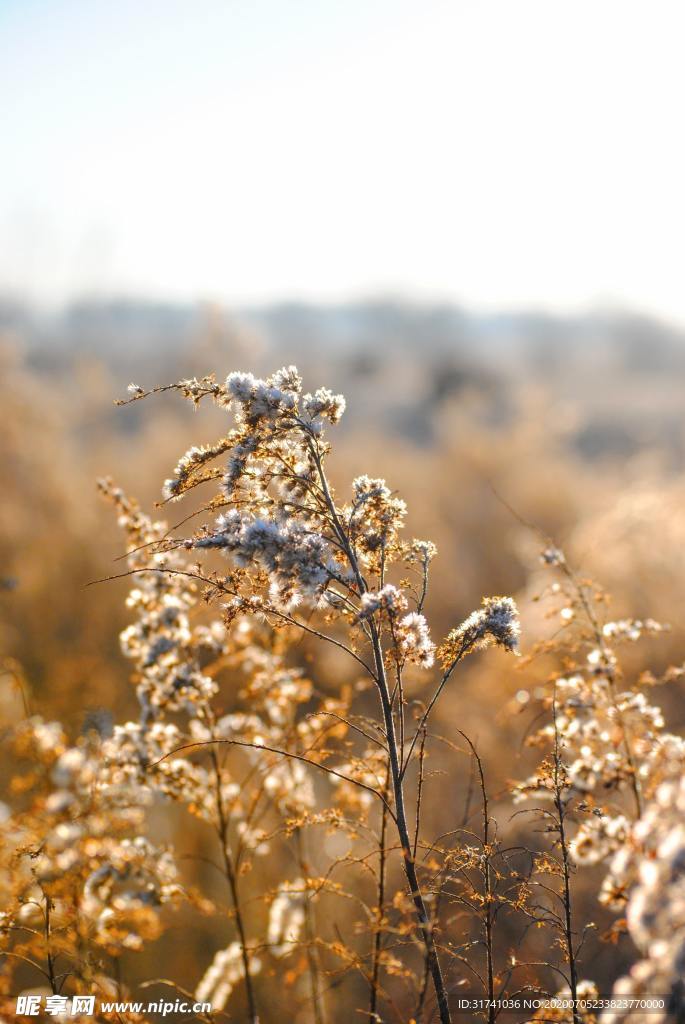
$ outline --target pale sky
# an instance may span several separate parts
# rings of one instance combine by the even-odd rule
[[[336,300],[382,293],[408,298],[453,300],[485,307],[533,305],[563,310],[609,301],[684,320],[685,146],[683,129],[685,5],[681,0],[108,0],[0,0],[0,288],[52,305],[82,295],[122,295],[181,301],[209,299],[238,304],[285,299]]]

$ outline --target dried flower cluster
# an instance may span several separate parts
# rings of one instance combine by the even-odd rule
[[[664,997],[664,1008],[630,1012],[641,1020],[679,1020],[685,1006],[682,989],[682,917],[676,895],[682,886],[678,847],[683,818],[678,802],[679,784],[685,765],[685,743],[681,737],[665,731],[662,710],[650,703],[641,687],[655,681],[646,673],[631,687],[624,686],[617,645],[659,635],[667,628],[651,619],[600,622],[598,591],[590,581],[579,580],[558,548],[546,548],[541,561],[562,572],[562,583],[553,584],[552,595],[563,600],[559,615],[565,629],[577,628],[575,637],[562,636],[561,647],[573,672],[552,678],[552,720],[531,738],[530,743],[552,746],[553,756],[544,760],[535,774],[514,789],[515,800],[543,802],[538,813],[551,822],[565,871],[566,890],[562,899],[567,915],[567,962],[573,976],[583,939],[571,926],[571,861],[579,867],[600,865],[609,866],[598,894],[598,902],[626,915],[629,935],[645,959],[635,964],[629,977],[616,982],[615,997]],[[625,1016],[627,1011],[611,1010],[606,1015],[607,1020]],[[554,815],[543,808],[548,800],[556,806]],[[573,993],[580,983],[576,980],[570,984]],[[672,848],[675,860],[666,855]]]
[[[489,646],[518,654],[520,631],[517,605],[511,597],[490,597],[439,643],[432,638],[426,606],[435,547],[431,542],[405,539],[406,503],[381,479],[360,475],[339,500],[328,476],[329,430],[344,414],[346,400],[325,388],[306,393],[296,368],[287,366],[263,381],[248,373],[185,380],[155,391],[176,392],[194,404],[213,401],[228,421],[221,439],[187,449],[163,487],[165,504],[196,498],[177,526],[152,518],[108,480],[99,485],[126,535],[129,625],[121,635],[121,650],[130,661],[138,711],[131,719],[69,739],[60,725],[29,716],[6,739],[15,761],[0,845],[2,997],[43,989],[55,996],[131,994],[122,964],[161,935],[175,914],[211,917],[212,943],[190,993],[220,1014],[255,1023],[282,1018],[281,992],[314,1024],[335,1024],[336,994],[344,987],[369,1021],[453,1021],[453,993],[464,989],[491,1001],[482,1016],[494,1024],[497,998],[552,990],[579,1000],[597,992],[581,975],[592,925],[579,919],[574,888],[579,870],[605,867],[596,904],[623,912],[640,958],[616,992],[675,992],[666,1018],[678,1019],[677,982],[684,968],[682,739],[666,732],[661,711],[644,696],[645,678],[627,686],[618,660],[618,645],[663,632],[654,620],[602,622],[590,585],[576,578],[563,552],[549,543],[542,562],[562,579],[552,587],[563,635],[543,653],[563,656],[542,706],[548,717],[531,742],[545,749],[536,771],[512,793],[528,815],[506,813],[513,833],[533,816],[537,826],[510,839],[498,821],[480,753],[450,712],[434,730],[437,706],[464,658]],[[183,851],[156,843],[149,820],[165,811],[198,836],[213,877],[186,878]],[[441,756],[455,757],[469,779],[463,812],[441,787]],[[332,686],[315,652],[327,649],[342,661],[347,683]],[[596,1013],[575,1008],[553,1012],[553,1020],[593,1024]],[[117,1020],[138,1024],[145,1016],[121,1011]],[[152,393],[131,384],[129,402]],[[544,960],[536,947],[536,933],[544,935]]]

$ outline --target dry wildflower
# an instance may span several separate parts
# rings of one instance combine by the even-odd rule
[[[659,784],[640,821],[635,824],[628,844],[616,856],[612,865],[610,886],[616,891],[619,877],[632,876],[634,880],[625,911],[629,934],[643,958],[632,967],[629,975],[617,982],[613,994],[618,999],[637,998],[657,994],[666,998],[662,1011],[640,1009],[632,1015],[642,1024],[647,1020],[680,1020],[685,1010],[685,1000],[682,987],[683,972],[685,968],[685,902],[683,897],[685,874],[685,786],[682,776],[682,759],[671,762],[671,777],[667,773]],[[626,1011],[619,1008],[610,1010],[605,1016],[611,1022],[626,1019]]]
[[[548,969],[570,982],[559,994],[582,997],[596,992],[579,971],[590,926],[579,920],[575,889],[585,865],[608,865],[599,901],[623,914],[641,959],[616,991],[671,991],[682,968],[682,772],[685,743],[667,731],[659,708],[623,672],[620,647],[665,629],[650,618],[603,621],[598,588],[576,578],[563,552],[549,544],[542,560],[558,577],[550,588],[555,628],[562,627],[552,696],[541,700],[552,716],[532,738],[545,749],[534,774],[515,789],[514,800],[533,804],[536,824],[522,843],[501,796],[491,805],[480,755],[458,727],[458,701],[439,737],[431,732],[433,709],[462,658],[488,645],[518,652],[520,616],[512,597],[490,597],[435,649],[425,606],[436,547],[429,541],[404,539],[405,502],[383,478],[359,474],[338,498],[328,476],[329,435],[345,410],[344,398],[325,387],[306,392],[296,368],[286,367],[263,379],[249,373],[185,379],[169,387],[196,406],[210,400],[226,420],[216,441],[188,446],[169,474],[162,496],[175,502],[202,485],[205,500],[175,527],[147,515],[111,481],[101,483],[126,535],[131,623],[120,636],[139,710],[106,731],[73,738],[58,724],[30,716],[7,736],[16,766],[0,814],[1,939],[9,956],[0,981],[4,994],[25,969],[55,998],[71,997],[95,990],[128,995],[126,980],[108,978],[112,963],[157,941],[181,899],[214,918],[223,943],[199,977],[194,996],[238,1020],[267,1021],[271,990],[290,992],[293,1002],[278,1001],[277,1013],[302,1012],[316,1024],[336,1019],[336,998],[348,976],[364,980],[368,990],[357,1009],[370,1019],[452,1020],[451,994],[469,983],[480,998],[543,985]],[[186,884],[187,853],[153,842],[150,824],[169,811],[212,869],[211,901]],[[443,782],[445,757],[465,752],[459,737],[468,744],[472,764],[462,818]],[[533,706],[541,687],[527,682],[519,707]],[[311,654],[317,644],[335,653],[334,669]],[[542,965],[527,955],[540,948],[537,932],[548,946]],[[562,1008],[551,1017],[580,1024],[579,1015]],[[129,402],[151,394],[133,384]],[[436,653],[443,670],[430,682]]]
[[[410,740],[407,735],[403,672],[409,663],[429,670],[436,654],[423,608],[434,544],[400,539],[407,507],[382,479],[361,475],[352,482],[352,501],[339,506],[324,467],[330,450],[324,429],[339,422],[345,400],[324,387],[304,395],[299,372],[291,365],[262,380],[249,373],[232,372],[221,385],[209,378],[192,386],[185,380],[174,387],[196,404],[207,396],[233,415],[235,424],[216,444],[191,447],[181,459],[165,488],[165,496],[177,498],[201,483],[216,480],[219,489],[209,505],[220,509],[214,523],[172,543],[137,517],[129,524],[138,548],[142,534],[149,534],[146,565],[134,558],[136,573],[154,596],[132,599],[142,618],[124,637],[125,651],[137,661],[144,726],[172,711],[189,716],[188,733],[205,741],[242,744],[245,754],[260,770],[264,793],[279,812],[306,817],[316,806],[307,761],[327,772],[341,799],[368,813],[374,804],[381,807],[384,838],[391,811],[417,926],[423,944],[426,976],[431,976],[441,1022],[451,1019],[430,911],[417,874],[416,849],[408,831],[406,771],[412,761],[424,762],[427,721],[445,683],[464,653],[492,642],[513,651],[518,644],[518,614],[512,598],[487,598],[482,608],[448,638],[441,651],[451,661]],[[318,751],[326,731],[305,731],[292,714],[307,686],[301,676],[284,676],[276,686],[266,683],[262,665],[242,692],[259,708],[256,724],[225,731],[226,718],[213,714],[217,683],[198,656],[198,640],[188,621],[199,581],[207,596],[222,600],[227,639],[216,639],[222,657],[230,656],[233,635],[245,619],[258,616],[274,630],[296,629],[344,650],[375,687],[379,697],[378,749],[331,761],[331,751]],[[251,850],[260,849],[267,842],[247,819],[243,793],[231,796],[231,819],[237,814],[236,832]],[[172,773],[178,794],[161,772],[155,779],[170,794],[202,807],[195,780],[180,768]],[[177,573],[177,560],[216,553],[226,556],[232,568],[226,576],[196,568]],[[302,919],[290,889],[282,889],[273,906],[273,936],[287,906],[294,921]],[[377,934],[374,944],[370,1013],[375,1016],[383,957]],[[422,581],[418,595],[387,578],[393,571],[401,577],[418,566]],[[220,808],[213,818],[229,861],[227,818]],[[368,725],[351,724],[356,733],[368,738]],[[249,1014],[255,1019],[255,994],[248,992]],[[250,966],[243,962],[243,975],[250,990]],[[244,962],[250,960],[245,939],[241,939]],[[385,877],[386,853],[381,853],[381,878]],[[284,933],[275,945],[283,946],[292,941]],[[314,988],[317,968],[309,958]]]
[[[435,646],[431,639],[428,624],[424,616],[416,612],[411,612],[399,620],[396,629],[396,636],[401,655],[409,661],[414,662],[425,668],[430,668],[434,663]]]
[[[453,662],[455,658],[492,644],[499,645],[511,652],[517,652],[520,634],[520,625],[518,611],[515,603],[511,597],[489,597],[483,599],[482,607],[473,613],[458,627],[450,632],[438,651],[439,661],[446,667]]]
[[[599,894],[599,901],[627,914],[629,932],[644,957],[614,989],[617,997],[672,993],[670,1006],[660,1019],[678,1019],[682,1012],[682,994],[675,979],[681,978],[683,961],[678,936],[682,927],[675,890],[668,889],[672,879],[676,889],[681,885],[677,872],[679,835],[682,831],[682,809],[669,816],[679,800],[677,786],[685,761],[683,740],[664,731],[664,720],[659,708],[651,704],[639,688],[621,688],[622,670],[614,645],[660,634],[666,628],[653,620],[626,619],[601,623],[597,587],[578,579],[563,556],[545,561],[560,570],[564,582],[553,593],[562,595],[572,610],[578,637],[566,640],[576,672],[554,679],[553,722],[539,731],[536,740],[554,744],[557,760],[563,758],[562,784],[557,789],[557,809],[570,819],[580,816],[581,821],[567,846],[567,856],[580,865],[610,864],[610,869]],[[544,762],[538,772],[515,790],[519,798],[538,798],[544,788],[549,788],[550,773]],[[623,1018],[623,1011],[609,1010],[602,1019]],[[656,922],[659,907],[663,916]]]
[[[386,612],[392,619],[407,608],[408,604],[406,597],[398,588],[391,584],[387,584],[377,592],[369,591],[362,595],[360,617],[365,618],[379,612]]]

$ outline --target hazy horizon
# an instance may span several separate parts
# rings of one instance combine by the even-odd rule
[[[228,4],[219,2],[93,5],[77,0],[45,6],[34,0],[5,0],[0,5],[0,105],[8,148],[0,206],[0,291],[52,308],[80,297],[136,296],[162,302],[215,301],[232,308],[286,301],[337,303],[376,295],[451,303],[481,309],[532,309],[563,313],[600,306],[623,307],[685,323],[678,254],[685,228],[681,191],[685,151],[677,126],[685,70],[678,54],[685,16],[679,3],[581,2],[569,8],[533,0],[411,4],[407,2],[278,4],[275,0]]]

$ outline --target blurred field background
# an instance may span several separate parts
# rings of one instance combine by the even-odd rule
[[[385,476],[409,501],[409,532],[435,539],[441,556],[430,611],[444,631],[474,606],[482,592],[521,592],[535,567],[539,540],[519,519],[548,533],[572,553],[575,563],[614,594],[615,613],[673,619],[683,570],[682,474],[685,457],[685,336],[651,319],[618,314],[568,318],[520,314],[478,317],[453,307],[423,307],[379,302],[341,307],[281,306],[232,315],[215,307],[180,308],[125,304],[79,306],[50,321],[34,320],[26,310],[4,308],[1,385],[5,424],[1,440],[5,478],[2,509],[4,644],[25,666],[39,697],[61,714],[64,686],[80,694],[73,721],[111,692],[124,692],[116,635],[126,618],[120,603],[125,583],[84,590],[86,583],[115,571],[121,544],[115,524],[95,493],[95,478],[109,474],[150,508],[161,498],[161,483],[189,443],[211,439],[223,419],[216,410],[195,414],[171,398],[123,409],[113,406],[131,379],[148,387],[189,375],[243,368],[265,373],[289,361],[302,368],[309,386],[328,385],[346,394],[349,408],[338,431],[337,477],[340,488],[361,471]]]
[[[349,396],[333,472],[341,490],[358,472],[380,473],[409,500],[409,532],[436,540],[439,552],[428,612],[437,637],[464,618],[485,593],[515,593],[523,612],[525,650],[551,631],[533,597],[543,586],[538,561],[540,541],[527,522],[554,537],[583,572],[600,580],[612,595],[611,615],[655,616],[674,625],[665,640],[628,650],[628,669],[657,671],[683,660],[682,582],[685,565],[683,499],[685,339],[650,320],[616,315],[569,319],[521,315],[481,318],[458,310],[377,303],[338,308],[290,306],[230,315],[215,308],[180,309],[121,305],[76,307],[59,320],[37,323],[20,311],[5,310],[1,383],[5,425],[0,440],[4,476],[2,510],[2,651],[7,665],[0,697],[5,725],[23,713],[12,672],[21,670],[32,709],[65,721],[73,732],[137,714],[127,664],[118,651],[118,633],[126,624],[126,580],[86,586],[121,569],[122,542],[112,515],[96,494],[94,478],[108,473],[151,508],[160,497],[160,483],[189,444],[215,437],[221,416],[216,410],[196,413],[171,398],[122,409],[111,404],[131,379],[146,386],[193,374],[247,367],[257,372],[295,360],[311,385],[328,384]],[[536,689],[545,679],[552,663],[536,660],[520,672],[503,657],[468,664],[440,707],[437,728],[448,735],[453,722],[477,740],[495,793],[507,779],[523,778],[529,763],[522,741],[537,712]],[[130,957],[126,975],[143,981],[159,973],[159,962],[182,984],[194,984],[216,944],[215,924],[191,917],[175,921],[155,952]],[[332,693],[350,679],[346,662],[302,643],[298,654],[323,690]],[[449,781],[449,812],[441,802],[428,811],[439,832],[443,815],[461,813],[469,775],[465,758],[463,765],[443,764]],[[592,963],[595,977],[610,984],[623,963],[614,946],[600,945]],[[198,851],[184,824],[161,813],[150,826],[177,841],[186,855]],[[657,692],[673,728],[683,727],[682,694],[672,685]],[[195,880],[212,890],[212,881],[200,871]],[[578,886],[591,885],[592,871],[585,871]]]
[[[166,398],[121,409],[112,405],[132,381],[145,387],[237,368],[262,374],[295,362],[310,388],[326,385],[348,398],[332,469],[338,489],[361,472],[384,477],[409,503],[408,532],[436,541],[439,553],[428,610],[434,636],[443,635],[491,593],[515,594],[523,612],[523,651],[550,629],[533,597],[541,589],[538,528],[554,538],[581,572],[598,579],[612,595],[611,616],[650,616],[673,624],[667,638],[628,651],[628,669],[637,672],[683,662],[683,580],[685,576],[685,321],[675,257],[682,223],[682,147],[674,132],[679,76],[672,59],[679,10],[665,3],[653,20],[629,4],[574,5],[575,16],[556,4],[457,4],[452,36],[443,34],[451,5],[343,6],[306,4],[290,16],[287,4],[225,5],[152,4],[144,16],[128,3],[99,22],[87,4],[6,4],[0,12],[11,168],[0,214],[4,251],[0,271],[0,584],[1,722],[6,726],[23,714],[18,675],[32,708],[78,731],[137,713],[117,635],[127,623],[125,581],[87,585],[120,570],[123,546],[112,513],[96,495],[95,478],[108,474],[150,509],[161,496],[161,484],[187,446],[215,438],[222,416]],[[534,661],[521,672],[504,660],[472,660],[440,708],[439,727],[455,721],[479,744],[494,790],[528,770],[522,744],[548,664]],[[145,980],[160,970],[192,988],[221,940],[210,923],[190,914],[164,935],[157,953],[127,958],[127,976]],[[346,682],[346,667],[329,653],[310,664],[304,642],[300,655],[324,691]],[[599,985],[612,983],[626,963],[613,946],[599,946],[592,968]],[[657,693],[674,731],[685,724],[681,692],[672,686]],[[448,769],[448,800],[458,814],[467,782],[467,765]],[[160,816],[153,826],[182,837],[182,823]],[[187,28],[187,63],[176,70],[173,58]]]

